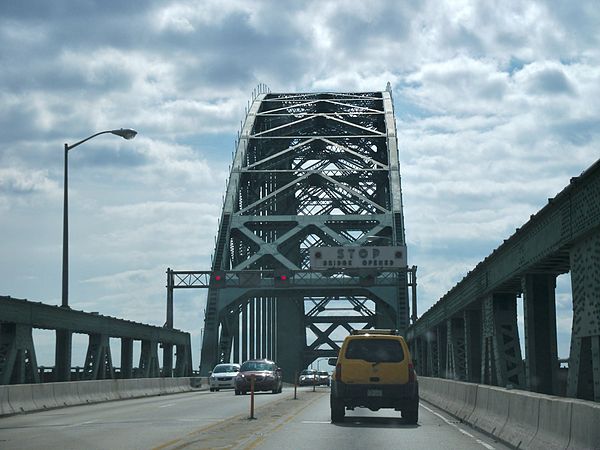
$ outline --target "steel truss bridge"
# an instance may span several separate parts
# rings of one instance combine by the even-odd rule
[[[415,269],[343,272],[334,270],[318,273],[309,271],[309,247],[333,246],[405,245],[404,227],[396,131],[390,88],[382,92],[340,93],[290,93],[276,94],[263,91],[254,96],[237,142],[220,220],[211,270],[206,272],[167,271],[168,300],[171,305],[173,289],[187,287],[208,287],[202,347],[200,374],[205,376],[217,362],[242,361],[251,358],[272,358],[281,366],[287,379],[320,357],[337,355],[339,341],[353,328],[376,327],[406,329],[409,324],[409,284],[414,285]]]
[[[140,378],[154,377],[191,376],[191,342],[189,333],[163,327],[158,327],[130,321],[22,299],[0,296],[0,385],[64,381]],[[36,351],[33,338],[33,329],[54,330],[56,335],[55,352],[55,364],[48,378],[44,378],[37,364]],[[74,333],[88,335],[89,340],[84,367],[79,372],[73,372],[71,363],[72,351],[72,337]],[[121,339],[121,354],[119,371],[115,370],[111,353],[110,338]],[[140,343],[140,354],[138,367],[134,366],[134,343]],[[159,366],[158,348],[163,348],[163,368]],[[176,363],[173,369],[173,353],[176,349]]]
[[[520,388],[537,392],[600,401],[600,160],[579,176],[572,178],[570,184],[488,256],[407,330],[413,356],[421,374],[492,385]],[[573,316],[570,352],[566,377],[560,367],[557,352],[556,298],[555,293],[557,275],[571,273]],[[524,306],[524,341],[525,355],[522,355],[518,329],[516,304],[519,296]]]

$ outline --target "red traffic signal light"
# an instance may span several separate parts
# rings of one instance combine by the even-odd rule
[[[216,288],[220,288],[225,287],[225,272],[221,271],[215,271],[211,273],[210,283],[210,287]]]
[[[274,283],[275,287],[286,287],[290,285],[290,281],[291,275],[289,271],[285,270],[282,270],[278,269],[280,270],[275,270],[274,279]]]

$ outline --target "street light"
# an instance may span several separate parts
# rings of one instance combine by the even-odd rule
[[[93,138],[102,134],[113,134],[128,140],[133,139],[137,134],[136,130],[128,129],[116,129],[98,132],[72,145],[64,144],[64,196],[63,219],[63,250],[62,273],[62,302],[61,306],[64,308],[68,308],[68,224],[68,151]]]

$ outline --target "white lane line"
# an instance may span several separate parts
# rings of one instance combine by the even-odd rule
[[[176,405],[173,403],[169,403],[171,404],[167,404],[159,406],[159,408],[161,408],[170,407]]]
[[[303,421],[300,423],[305,424],[331,424],[331,422],[329,421]]]
[[[93,421],[87,421],[79,423],[77,423],[65,426],[68,428],[69,427],[76,427],[80,426],[94,423],[95,421],[91,420]]]
[[[424,408],[436,416],[443,420],[447,424],[456,428],[462,433],[474,439],[475,441],[489,450],[494,450],[494,447],[484,442],[479,439],[477,439],[471,434],[454,423],[451,422],[441,415],[421,403],[420,406]]]

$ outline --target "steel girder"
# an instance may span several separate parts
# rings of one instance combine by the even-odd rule
[[[254,99],[242,128],[232,166],[218,231],[211,270],[236,272],[282,270],[298,273],[309,269],[309,248],[316,246],[357,246],[372,245],[375,238],[387,245],[405,245],[405,240],[396,134],[391,92],[387,92],[290,94],[260,94]],[[347,282],[348,278],[330,274],[326,288],[322,279],[306,277],[300,285],[296,279],[287,289],[262,286],[209,287],[201,356],[201,375],[206,375],[215,363],[246,355],[275,358],[288,378],[317,358],[337,354],[339,334],[346,335],[353,325],[394,327],[403,330],[408,326],[408,280],[405,271],[396,274],[396,283],[385,286],[364,286]],[[342,316],[337,309],[346,309]]]
[[[89,342],[82,377],[86,379],[100,379],[117,377],[113,366],[109,342],[110,337],[121,339],[121,370],[119,378],[130,378],[134,376],[173,376],[172,367],[165,367],[160,371],[157,349],[159,342],[163,349],[163,364],[170,364],[166,354],[175,346],[177,350],[175,376],[188,376],[192,375],[191,358],[191,341],[189,333],[165,327],[158,327],[116,318],[3,296],[0,296],[0,384],[36,383],[41,381],[37,364],[32,332],[33,328],[54,330],[56,335],[55,350],[55,364],[53,381],[72,381],[71,354],[73,333],[88,334]],[[133,341],[142,341],[142,354],[139,368],[133,369]]]

